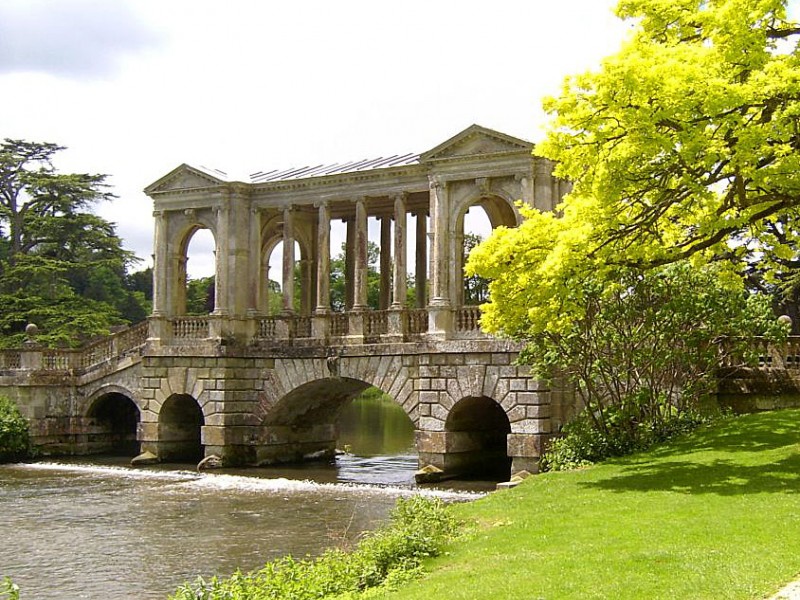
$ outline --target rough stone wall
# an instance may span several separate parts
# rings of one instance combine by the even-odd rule
[[[444,431],[449,412],[458,401],[468,397],[487,397],[496,401],[505,411],[510,420],[512,433],[549,433],[549,414],[550,391],[538,381],[531,378],[527,367],[512,365],[517,356],[516,352],[464,352],[404,356],[403,360],[411,369],[415,390],[419,392],[420,412],[420,429],[431,431]]]
[[[270,358],[215,356],[150,356],[143,359],[141,386],[142,408],[142,428],[144,440],[157,440],[158,415],[165,401],[173,395],[189,395],[196,400],[202,411],[208,434],[219,433],[212,429],[228,426],[250,426],[258,424],[257,410],[265,385],[275,364],[275,360]]]

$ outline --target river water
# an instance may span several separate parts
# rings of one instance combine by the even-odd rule
[[[163,599],[184,581],[259,568],[265,561],[285,555],[315,555],[329,547],[353,544],[359,534],[385,520],[397,498],[419,492],[459,502],[477,497],[474,492],[414,488],[413,475],[417,465],[407,428],[389,424],[396,417],[376,416],[378,409],[366,408],[355,402],[350,419],[341,424],[342,441],[353,448],[353,454],[338,457],[335,464],[314,464],[294,468],[233,470],[197,474],[189,464],[133,469],[126,466],[128,459],[97,457],[0,466],[0,576],[9,576],[21,587],[23,600],[120,599]]]

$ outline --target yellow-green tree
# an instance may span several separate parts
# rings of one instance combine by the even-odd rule
[[[648,266],[662,264],[704,253],[741,255],[756,248],[774,259],[794,256],[798,233],[797,221],[800,190],[800,57],[797,24],[787,20],[786,0],[621,0],[616,13],[634,24],[631,36],[618,53],[605,59],[599,70],[568,78],[559,97],[546,100],[545,107],[552,117],[546,139],[535,148],[538,154],[558,161],[557,174],[572,181],[575,189],[566,202],[578,210],[587,238],[579,250],[591,260]]]
[[[524,358],[543,376],[558,370],[571,379],[600,430],[612,421],[626,426],[659,420],[685,408],[712,385],[721,347],[738,354],[756,334],[780,335],[765,299],[745,291],[742,276],[746,261],[758,257],[773,278],[795,254],[800,186],[800,57],[797,46],[798,27],[787,20],[784,0],[621,0],[616,12],[633,23],[630,39],[595,72],[567,78],[561,97],[545,100],[552,118],[546,138],[534,152],[557,162],[556,174],[573,182],[574,188],[553,214],[521,206],[524,222],[516,229],[499,228],[470,254],[466,272],[491,279],[489,303],[483,306],[482,328],[529,343]],[[736,338],[739,349],[720,341]]]

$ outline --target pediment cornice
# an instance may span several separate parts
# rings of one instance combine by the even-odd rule
[[[445,160],[463,160],[477,157],[504,154],[530,153],[533,149],[533,143],[477,125],[473,125],[430,150],[420,155],[420,163],[428,163]]]

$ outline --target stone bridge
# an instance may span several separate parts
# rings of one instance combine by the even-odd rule
[[[35,442],[43,453],[150,452],[163,461],[193,461],[216,454],[228,465],[260,465],[333,455],[337,440],[336,422],[341,407],[369,386],[376,386],[401,406],[414,425],[420,465],[433,465],[448,474],[476,475],[489,469],[503,476],[524,469],[535,473],[543,447],[575,409],[572,395],[533,379],[516,361],[520,347],[483,334],[463,276],[465,223],[470,209],[482,213],[490,227],[518,225],[518,201],[551,211],[569,185],[552,177],[552,163],[531,156],[531,143],[474,125],[428,152],[341,164],[256,173],[240,181],[217,171],[182,165],[145,189],[155,204],[154,284],[153,314],[147,321],[76,350],[40,348],[33,338],[23,349],[0,351],[0,390],[16,399],[31,422]],[[186,315],[187,256],[192,236],[205,228],[215,237],[214,311],[204,316]],[[335,305],[331,291],[331,254],[336,222],[344,242],[344,297]],[[378,301],[371,306],[368,300],[368,244],[373,230],[380,250]],[[280,292],[270,285],[269,272],[280,247]],[[414,300],[409,292],[407,263],[414,265]]]

